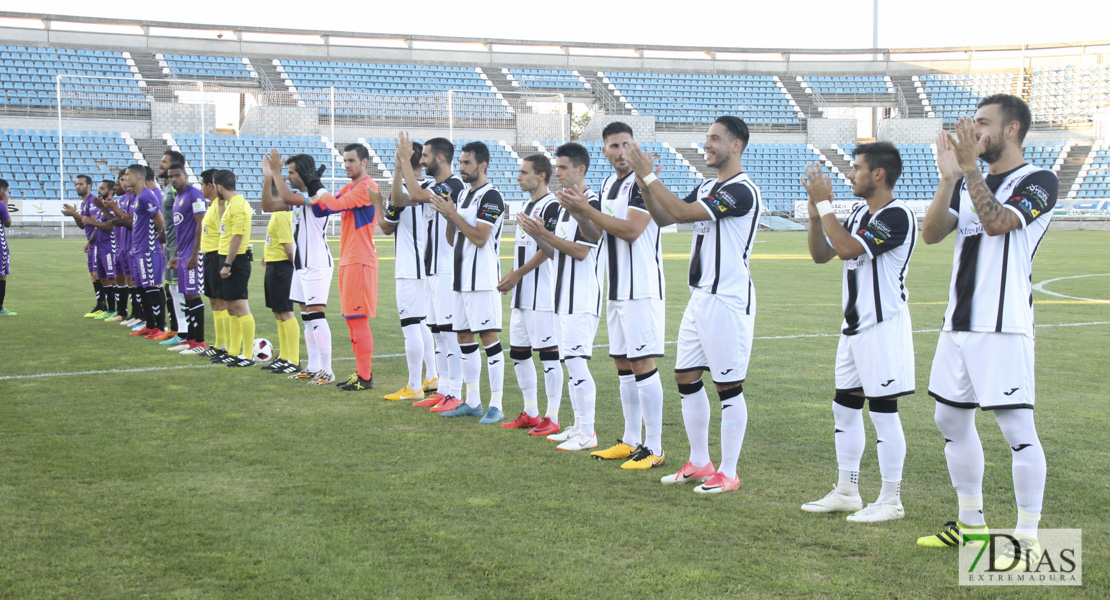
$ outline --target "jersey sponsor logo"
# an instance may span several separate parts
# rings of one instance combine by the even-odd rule
[[[983,227],[980,221],[976,221],[970,224],[966,227],[959,228],[958,233],[962,236],[973,236],[981,234],[983,231]]]

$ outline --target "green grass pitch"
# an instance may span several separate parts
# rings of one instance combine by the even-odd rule
[[[850,524],[840,515],[803,514],[800,504],[826,494],[836,479],[831,417],[832,365],[840,319],[840,267],[809,262],[804,233],[760,233],[752,265],[758,298],[755,340],[745,391],[751,414],[740,465],[741,490],[711,498],[695,495],[690,486],[662,486],[658,479],[686,462],[688,448],[672,372],[675,347],[659,363],[665,390],[665,468],[632,473],[517,432],[444,418],[380,397],[405,383],[403,345],[396,317],[391,259],[382,263],[373,393],[351,394],[316,388],[253,370],[231,370],[167,352],[152,342],[129,338],[122,327],[80,318],[92,305],[80,240],[14,240],[6,306],[20,315],[0,320],[0,598],[784,598],[1104,597],[1110,583],[1107,373],[1110,369],[1110,232],[1050,231],[1034,264],[1034,283],[1061,277],[1033,295],[1037,305],[1038,425],[1050,466],[1042,527],[1083,529],[1085,575],[1083,588],[959,588],[956,552],[920,549],[913,542],[956,516],[956,503],[926,387],[951,272],[952,242],[918,247],[908,277],[917,361],[917,394],[900,401],[908,448],[903,489],[906,519],[878,525]],[[1015,516],[1008,447],[989,413],[977,419],[986,452],[985,507],[989,525],[1012,528]],[[667,339],[673,341],[687,297],[688,233],[664,236],[667,279]],[[615,368],[599,348],[591,365],[598,383],[598,439],[606,446],[621,434]],[[346,376],[355,366],[337,305],[330,312],[338,376]],[[251,291],[259,336],[278,340],[273,320],[263,304],[261,269],[256,264]],[[880,487],[870,423],[860,491],[871,501]],[[522,407],[512,370],[507,368],[505,407],[509,419]],[[393,257],[391,240],[380,241],[382,257]],[[719,460],[717,435],[711,432],[711,455]],[[596,343],[607,342],[603,324]]]

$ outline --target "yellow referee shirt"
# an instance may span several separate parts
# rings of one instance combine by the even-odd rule
[[[248,246],[252,216],[253,212],[249,205],[240,193],[228,200],[226,208],[220,222],[218,253],[226,257],[229,253],[231,238],[235,235],[242,235],[244,239],[238,250],[238,254],[244,254]]]
[[[201,251],[204,253],[216,253],[219,247],[219,237],[220,212],[219,201],[215,200],[209,207],[202,221],[201,238]]]
[[[291,260],[285,251],[284,244],[294,244],[293,236],[292,211],[272,212],[267,228],[265,247],[263,258],[267,263]]]

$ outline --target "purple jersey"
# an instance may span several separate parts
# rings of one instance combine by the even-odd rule
[[[137,256],[145,256],[160,251],[154,217],[161,212],[161,203],[154,192],[149,189],[144,189],[135,197],[131,235],[131,254]]]
[[[128,253],[130,249],[131,230],[128,226],[118,225],[114,227],[115,242],[117,250],[124,253]],[[118,201],[119,211],[125,213],[133,213],[132,205],[134,196],[130,192],[120,197]]]
[[[177,244],[176,255],[179,261],[187,261],[195,245],[196,228],[195,216],[206,213],[207,206],[203,195],[199,189],[191,185],[186,185],[184,189],[176,193],[173,206],[173,225]]]
[[[93,201],[96,195],[90,193],[82,202],[80,206],[79,213],[82,217],[95,217],[94,212],[92,212],[97,210]],[[92,225],[86,224],[83,225],[84,231],[87,241],[93,241],[97,231],[97,228]]]
[[[95,244],[100,253],[107,252],[111,252],[114,254],[116,249],[115,236],[115,227],[111,230],[98,229],[95,236]],[[99,208],[94,204],[91,209],[90,216],[98,222],[103,223],[109,220],[108,216]]]

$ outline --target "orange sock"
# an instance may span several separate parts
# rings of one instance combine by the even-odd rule
[[[356,361],[357,375],[364,380],[369,380],[372,375],[373,335],[366,317],[348,318],[347,323],[350,331],[352,346]]]

